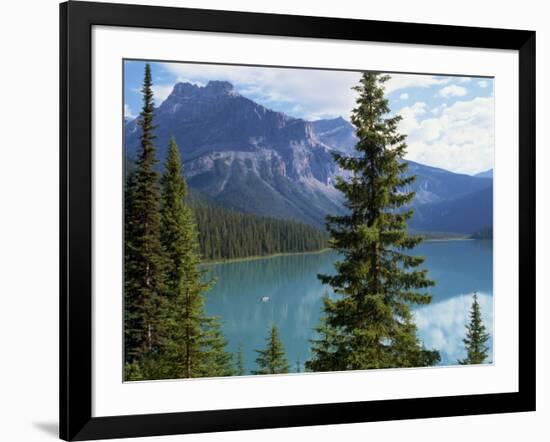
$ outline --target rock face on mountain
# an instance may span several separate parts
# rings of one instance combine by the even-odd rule
[[[251,213],[292,219],[322,227],[326,214],[344,213],[343,197],[334,187],[335,176],[342,173],[332,159],[332,150],[351,154],[357,140],[353,126],[342,118],[309,122],[271,110],[237,93],[229,82],[211,81],[203,87],[188,83],[177,83],[168,97],[156,110],[155,117],[158,155],[162,162],[166,154],[169,138],[174,135],[180,148],[189,185],[198,190],[219,204]],[[467,222],[461,229],[456,220],[461,214],[438,216],[441,211],[458,210],[445,204],[492,186],[492,180],[453,173],[409,161],[409,172],[418,176],[410,190],[418,192],[412,206],[419,209],[414,222],[416,229],[472,233]],[[125,138],[126,156],[130,161],[134,159],[139,145],[139,127],[136,120],[125,123]],[[483,204],[492,206],[492,199],[484,194]],[[442,219],[437,223],[431,222],[434,218]]]
[[[478,191],[487,188],[492,185],[492,180],[481,179],[464,174],[452,173],[444,169],[423,165],[412,161],[408,161],[409,166],[407,172],[409,175],[416,175],[416,179],[409,190],[417,192],[412,206],[416,207],[428,204],[435,204],[456,199]]]
[[[347,154],[351,154],[358,139],[355,133],[355,129],[353,125],[341,117],[330,119],[319,120],[312,122],[313,129],[317,137],[321,142]]]
[[[189,184],[224,205],[259,214],[294,219],[321,226],[327,213],[337,213],[342,211],[341,197],[332,185],[336,167],[331,158],[330,147],[318,140],[314,133],[312,123],[270,110],[235,92],[233,86],[229,82],[212,81],[203,87],[187,83],[176,83],[172,92],[156,111],[157,137],[156,143],[160,158],[164,159],[169,138],[174,135],[180,148]],[[126,152],[132,159],[139,144],[139,128],[135,121],[126,125]]]
[[[416,191],[414,206],[441,202],[447,200],[457,198],[488,186],[489,182],[476,179],[469,175],[453,173],[440,168],[428,166],[408,160],[409,167],[407,173],[416,176],[416,180],[406,191]],[[353,154],[354,147],[358,140],[355,134],[354,125],[340,117],[335,119],[319,120],[312,123],[317,138],[327,145],[346,154]],[[492,177],[492,170],[476,175],[476,177]]]

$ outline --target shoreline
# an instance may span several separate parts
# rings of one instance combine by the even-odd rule
[[[461,241],[470,241],[477,240],[476,238],[466,237],[454,237],[452,238],[437,238],[423,239],[422,243],[423,242],[442,242]]]
[[[202,262],[200,266],[207,266],[239,262],[251,261],[263,259],[267,259],[285,256],[315,254],[325,253],[333,250],[327,247],[316,251],[298,252],[290,252],[265,255],[258,255],[240,258],[224,259]],[[482,239],[467,237],[451,237],[449,238],[438,238],[424,239],[423,242],[444,242],[465,241],[488,240],[493,240],[491,239]]]
[[[333,250],[329,248],[324,248],[319,250],[314,251],[300,252],[291,252],[281,253],[266,255],[258,255],[246,257],[239,258],[225,259],[209,261],[202,262],[201,265],[207,266],[212,265],[231,263],[236,262],[249,261],[274,258],[284,256],[300,255],[311,254],[318,254],[327,252]]]

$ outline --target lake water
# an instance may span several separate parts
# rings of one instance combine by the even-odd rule
[[[310,357],[308,340],[314,336],[313,330],[318,324],[321,313],[323,293],[330,292],[330,287],[321,284],[316,275],[320,273],[334,273],[333,262],[339,258],[335,252],[329,251],[324,253],[290,255],[245,261],[208,265],[210,276],[217,278],[217,283],[207,294],[206,312],[221,318],[225,335],[229,342],[228,350],[235,352],[240,344],[243,348],[246,372],[255,368],[256,350],[264,348],[269,327],[274,323],[278,326],[292,372],[299,365],[303,371],[303,363]],[[414,308],[419,337],[427,348],[440,350],[443,365],[454,365],[456,360],[465,356],[463,340],[473,292],[477,290],[485,324],[491,335],[493,319],[492,266],[492,241],[482,240],[424,242],[414,250],[414,254],[426,257],[425,267],[436,284],[430,291],[433,296],[431,304]],[[264,296],[270,297],[268,302],[261,302]],[[491,350],[487,361],[492,361]]]

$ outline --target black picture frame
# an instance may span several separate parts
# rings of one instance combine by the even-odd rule
[[[71,1],[60,5],[60,437],[65,440],[84,440],[315,425],[527,411],[535,411],[535,32],[531,31],[346,19],[251,13]],[[519,300],[519,392],[340,403],[122,416],[92,417],[92,136],[91,31],[93,25],[202,31],[281,36],[515,50],[519,53]]]

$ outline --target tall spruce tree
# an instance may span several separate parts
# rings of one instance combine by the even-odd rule
[[[337,164],[350,174],[348,179],[337,179],[336,187],[345,197],[349,213],[341,216],[328,216],[327,221],[331,247],[340,253],[342,260],[336,263],[336,275],[319,275],[321,282],[331,285],[336,294],[335,299],[324,297],[324,320],[320,327],[321,335],[318,341],[313,342],[312,359],[307,365],[308,370],[317,371],[420,366],[436,364],[439,360],[439,352],[425,350],[418,339],[410,304],[428,304],[432,297],[422,290],[434,284],[427,276],[427,271],[419,268],[425,258],[408,255],[407,251],[421,243],[421,237],[408,235],[407,223],[414,211],[403,207],[412,201],[415,193],[407,191],[415,176],[406,177],[407,163],[402,160],[406,150],[405,135],[400,134],[397,127],[401,117],[388,115],[390,110],[384,94],[384,85],[390,77],[374,73],[364,73],[355,89],[359,93],[351,118],[358,138],[354,155],[334,154]]]
[[[338,356],[336,349],[336,339],[337,331],[335,327],[330,327],[327,320],[327,316],[322,316],[319,326],[315,328],[316,335],[315,339],[310,340],[312,353],[314,357],[313,359],[305,362],[305,369],[308,371],[330,371],[335,369],[335,367],[339,366],[339,361],[335,360]],[[327,293],[324,294],[323,301],[324,310],[326,311],[330,304],[330,301]]]
[[[244,354],[243,350],[242,345],[239,345],[236,356],[236,375],[239,376],[243,376],[247,373],[246,372],[244,365]]]
[[[288,373],[289,367],[285,354],[285,351],[282,343],[279,337],[279,333],[277,328],[273,323],[266,341],[266,348],[262,350],[255,350],[258,354],[256,361],[259,368],[251,373],[255,374],[275,374]]]
[[[167,294],[162,310],[163,328],[162,355],[163,377],[178,378],[230,375],[232,370],[231,355],[225,351],[226,342],[220,330],[220,326],[216,318],[206,316],[204,309],[204,293],[213,285],[211,281],[204,281],[204,271],[199,268],[200,258],[196,227],[191,209],[185,203],[187,192],[179,150],[174,138],[170,142],[164,172],[161,180],[162,190],[162,201],[161,214],[162,218],[161,239],[166,254]]]
[[[234,376],[236,373],[232,354],[226,350],[227,342],[221,330],[221,325],[218,317],[207,317],[203,319],[203,330],[202,345],[203,349],[202,360],[202,370],[197,372],[196,377],[207,377]]]
[[[124,232],[125,246],[125,359],[127,363],[134,363],[133,373],[136,373],[135,364],[141,364],[148,358],[153,357],[158,350],[160,337],[160,323],[159,310],[164,290],[165,274],[165,261],[160,239],[161,223],[159,210],[160,194],[158,183],[158,173],[155,167],[157,163],[153,119],[154,105],[150,64],[146,64],[143,85],[141,91],[143,95],[143,105],[138,123],[141,129],[140,146],[134,170],[128,175],[125,188],[125,228]]]
[[[465,345],[467,356],[465,359],[457,361],[458,363],[463,365],[472,364],[483,364],[488,355],[488,348],[486,344],[490,336],[486,331],[486,328],[483,322],[480,305],[479,305],[477,293],[474,293],[470,313],[470,320],[466,327],[467,331],[466,337],[463,341]]]

